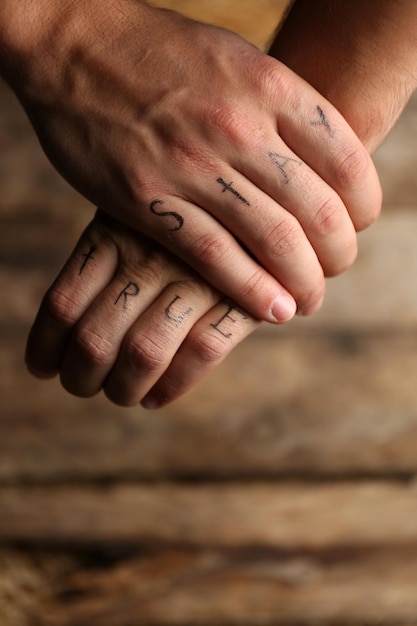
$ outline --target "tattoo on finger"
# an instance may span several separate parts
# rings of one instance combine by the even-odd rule
[[[328,120],[324,112],[319,105],[316,108],[319,117],[318,119],[311,122],[310,123],[311,125],[318,126],[323,126],[326,130],[331,138],[333,138],[333,132],[331,128]]]
[[[290,175],[287,170],[287,166],[290,164],[295,164],[301,167],[302,162],[296,159],[279,153],[273,152],[269,152],[268,155],[272,161],[281,173],[283,177],[286,184],[290,183],[291,179]]]
[[[248,315],[241,309],[235,305],[227,305],[227,310],[216,323],[209,324],[213,328],[225,338],[228,339],[232,336],[232,332],[230,332],[230,326],[238,321],[238,318],[233,315],[233,313],[237,313],[241,319],[248,319]]]
[[[139,286],[134,282],[130,281],[121,291],[115,300],[114,305],[117,305],[121,300],[124,311],[128,309],[128,302],[129,298],[134,298],[138,296],[140,292]]]
[[[165,315],[169,321],[173,322],[178,325],[193,311],[192,307],[185,308],[185,310],[179,311],[174,311],[174,306],[178,301],[183,299],[177,294],[172,301],[168,305],[165,309]]]
[[[155,207],[159,205],[165,205],[164,201],[156,199],[157,200],[152,201],[149,207],[150,212],[156,216],[160,217],[165,218],[167,217],[171,219],[173,225],[167,229],[170,232],[174,232],[178,231],[182,228],[184,224],[184,220],[182,216],[178,213],[174,211],[158,211]]]
[[[232,186],[232,182],[228,183],[227,183],[220,177],[215,181],[217,182],[223,187],[222,192],[223,193],[227,191],[231,192],[234,196],[244,204],[250,207],[250,203]]]
[[[91,246],[88,252],[81,255],[85,258],[84,259],[79,270],[79,275],[81,275],[85,269],[89,261],[94,259],[93,254],[96,250],[96,246]]]

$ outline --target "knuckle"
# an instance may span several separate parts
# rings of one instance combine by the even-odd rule
[[[43,303],[47,312],[51,317],[60,327],[69,328],[77,322],[80,312],[78,303],[71,293],[67,292],[63,289],[56,287],[52,287],[46,295]]]
[[[191,334],[188,340],[188,346],[192,360],[195,359],[209,368],[213,367],[222,361],[226,353],[226,348],[221,337],[218,337],[209,331],[198,335]]]
[[[236,109],[230,103],[223,101],[218,101],[210,106],[206,106],[203,111],[203,118],[207,126],[219,131],[226,134],[229,130],[232,134],[237,127],[236,120]]]
[[[335,163],[335,180],[338,186],[346,188],[361,182],[367,177],[370,165],[370,158],[364,147],[362,145],[343,151],[339,156]]]
[[[330,264],[324,267],[324,272],[326,277],[333,277],[339,275],[343,273],[351,267],[355,261],[357,257],[358,252],[358,248],[357,244],[356,237],[354,237],[349,241],[344,242],[344,249],[343,253],[338,254],[337,259]]]
[[[268,276],[263,268],[259,267],[251,275],[242,285],[240,292],[245,299],[249,299],[259,297],[260,294],[267,292],[266,288]]]
[[[211,267],[218,265],[220,259],[222,259],[227,253],[230,246],[226,239],[220,237],[216,237],[211,234],[204,234],[197,239],[194,244],[194,258],[198,261],[199,265]]]
[[[290,79],[290,75],[284,65],[275,59],[262,57],[258,59],[257,74],[258,83],[264,93],[274,96],[279,92],[281,101],[284,100],[291,99],[291,94],[295,84],[293,79]]]
[[[110,361],[112,350],[111,342],[102,335],[91,329],[87,328],[83,328],[78,330],[74,338],[77,354],[79,354],[84,362],[93,367],[105,365]]]
[[[134,337],[136,338],[129,339],[125,347],[127,360],[130,370],[135,373],[152,373],[157,372],[164,368],[166,358],[164,355],[164,350],[154,341],[147,337]]]
[[[316,288],[302,294],[297,299],[297,309],[299,314],[304,315],[309,315],[317,311],[320,307],[324,297],[325,291],[325,283],[324,278],[316,287]]]
[[[373,224],[377,220],[380,215],[382,207],[382,192],[380,192],[373,202],[369,205],[362,209],[359,216],[355,220],[355,227],[358,232],[364,230]]]
[[[270,229],[270,230],[267,234],[263,243],[263,248],[269,256],[284,258],[289,256],[295,252],[300,245],[302,236],[302,230],[297,220],[288,214],[286,218]]]
[[[254,131],[252,118],[243,109],[226,102],[221,102],[214,106],[206,108],[205,113],[205,122],[208,128],[212,128],[216,132],[226,137],[228,141],[241,148],[246,148],[248,144],[252,145]]]
[[[217,301],[221,296],[221,294],[215,290],[212,286],[201,279],[198,275],[190,277],[183,277],[177,281],[168,289],[174,298],[180,294],[179,298],[183,307],[187,305],[187,303],[198,300],[210,303],[211,304]]]
[[[103,390],[104,394],[111,402],[117,406],[124,407],[132,407],[137,405],[139,401],[136,395],[130,393],[124,389],[122,390],[119,388],[106,382],[103,386]]]
[[[341,202],[337,202],[333,197],[327,197],[320,205],[314,214],[313,223],[314,232],[319,236],[327,236],[336,233],[341,230],[346,222],[346,210],[344,206]]]
[[[206,169],[208,157],[207,152],[202,145],[185,137],[176,137],[169,149],[169,159],[171,163],[182,168],[186,165],[193,167],[193,171],[202,172]]]

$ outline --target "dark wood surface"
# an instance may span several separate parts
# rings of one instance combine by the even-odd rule
[[[417,625],[417,287],[417,176],[417,99],[413,99],[396,128],[375,156],[384,189],[384,209],[378,224],[361,235],[358,263],[345,275],[329,282],[325,306],[318,315],[280,328],[264,327],[240,345],[210,377],[172,406],[158,412],[113,407],[102,395],[87,401],[68,396],[56,381],[40,382],[27,375],[23,362],[25,338],[41,297],[92,214],[92,208],[64,183],[49,165],[13,95],[0,86],[0,472],[0,626],[266,625],[306,626]],[[235,28],[261,46],[267,40],[281,4],[271,0],[173,3],[191,14]]]

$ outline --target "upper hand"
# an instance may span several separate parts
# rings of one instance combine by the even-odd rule
[[[47,32],[35,53],[23,55],[24,79],[11,80],[53,164],[82,193],[95,204],[164,245],[188,263],[221,292],[225,293],[256,317],[270,321],[287,321],[296,311],[307,314],[319,308],[324,292],[324,276],[340,273],[352,263],[356,255],[356,231],[370,224],[380,211],[381,195],[379,183],[370,157],[346,122],[322,96],[278,61],[268,57],[233,33],[187,19],[177,14],[124,0],[103,8],[102,3],[83,0],[69,8],[71,19],[65,22],[63,17]]]

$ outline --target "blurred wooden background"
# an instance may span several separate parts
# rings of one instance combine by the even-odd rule
[[[0,626],[264,625],[309,626],[378,625],[401,626],[417,624],[417,409],[416,388],[417,354],[417,176],[417,100],[413,99],[395,130],[375,156],[385,193],[383,214],[378,223],[360,237],[361,254],[352,271],[330,282],[325,306],[317,316],[279,328],[265,327],[242,344],[213,375],[190,394],[163,411],[148,413],[141,409],[116,409],[101,396],[86,402],[69,396],[54,382],[38,382],[25,372],[23,357],[26,334],[41,297],[92,214],[92,208],[61,180],[45,159],[20,108],[4,86],[0,89]],[[186,1],[170,4],[237,30],[260,46],[268,39],[283,3],[274,0]]]

